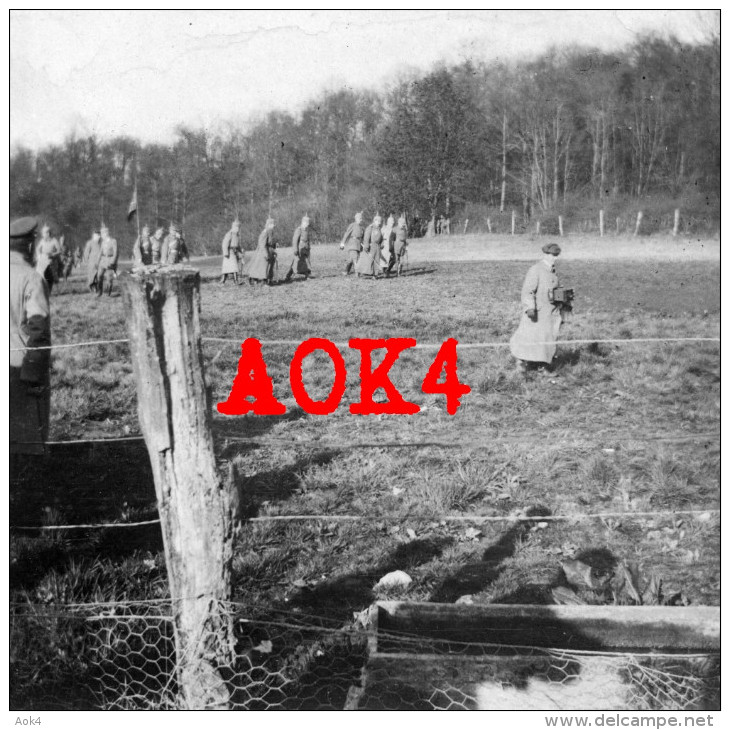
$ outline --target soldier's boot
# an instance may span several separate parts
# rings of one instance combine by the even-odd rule
[[[285,276],[285,281],[288,282],[291,280],[293,273],[292,269],[290,269]]]

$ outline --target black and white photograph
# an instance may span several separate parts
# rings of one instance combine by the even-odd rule
[[[524,727],[614,726],[668,719],[679,727],[720,724],[720,393],[721,51],[719,10],[18,10],[9,10],[9,94],[10,356],[8,490],[8,699],[11,724],[61,727],[108,710],[390,711],[479,710]]]

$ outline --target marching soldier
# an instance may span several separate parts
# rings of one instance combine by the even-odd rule
[[[142,229],[141,233],[135,241],[133,249],[133,257],[135,265],[149,265],[153,263],[152,250],[152,241],[150,237],[150,231],[149,226],[145,225]]]
[[[394,265],[397,264],[397,274],[399,277],[402,272],[402,261],[407,249],[407,225],[405,217],[401,216],[398,221],[391,234],[392,240],[393,252],[385,276],[389,275]]]
[[[306,278],[311,275],[310,256],[310,240],[311,234],[309,217],[305,215],[301,221],[301,225],[295,229],[292,241],[292,246],[294,250],[291,264],[285,277],[286,281],[290,281],[294,273],[301,274]]]
[[[61,246],[56,238],[52,238],[50,234],[50,225],[44,224],[41,230],[41,236],[36,245],[35,254],[36,269],[44,278],[48,284],[49,294],[55,282],[58,278],[59,268],[61,262],[62,250]]]
[[[43,454],[48,433],[50,402],[50,351],[29,349],[50,346],[50,311],[48,286],[43,276],[31,266],[32,249],[37,222],[35,218],[27,217],[13,221],[10,226],[10,399],[9,404],[10,418],[10,454]]]
[[[381,248],[380,247],[383,237],[381,229],[382,219],[380,215],[376,215],[373,219],[373,221],[366,229],[363,236],[363,252],[359,258],[355,268],[358,277],[365,276],[376,278],[380,275],[381,271],[380,264]]]
[[[92,237],[86,242],[83,254],[83,261],[86,265],[87,269],[87,284],[90,291],[96,291],[99,285],[98,278],[98,266],[101,253],[100,234],[95,228],[92,232]]]
[[[542,363],[549,365],[552,361],[556,350],[556,342],[562,322],[561,305],[552,301],[553,290],[560,285],[554,266],[561,250],[557,244],[550,243],[542,246],[543,259],[531,267],[527,273],[522,289],[521,301],[523,312],[518,328],[510,340],[510,347],[512,354],[517,360],[517,370],[523,372]]]
[[[343,274],[348,276],[357,264],[362,247],[364,232],[362,225],[362,212],[359,212],[355,215],[354,222],[349,225],[344,235],[339,248],[347,251],[347,259],[345,269]]]
[[[225,235],[222,244],[222,254],[223,252],[221,284],[225,284],[229,275],[232,275],[235,284],[240,284],[239,277],[239,268],[242,251],[239,234],[240,224],[238,220],[234,220],[229,231]]]
[[[116,272],[118,260],[118,247],[116,239],[110,237],[108,227],[103,224],[100,230],[101,235],[100,246],[100,254],[98,262],[97,277],[97,297],[101,296],[103,292],[105,279],[108,280],[107,295],[111,296],[113,285],[113,281],[116,276]]]
[[[383,237],[383,243],[381,251],[381,259],[380,261],[381,269],[389,271],[392,266],[391,261],[393,261],[395,256],[394,251],[394,244],[395,236],[394,232],[395,224],[395,220],[393,215],[389,215],[386,224],[382,229]]]
[[[185,242],[179,229],[173,223],[168,234],[163,243],[161,253],[161,262],[165,264],[176,264],[182,262],[183,259],[189,261],[189,256]]]
[[[249,284],[255,281],[264,281],[268,286],[272,286],[274,275],[274,270],[277,254],[273,231],[275,227],[275,222],[273,218],[268,218],[266,222],[265,227],[259,236],[257,249],[255,252],[248,271]]]

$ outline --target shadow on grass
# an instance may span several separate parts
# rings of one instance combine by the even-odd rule
[[[261,504],[265,501],[282,501],[287,499],[301,487],[300,475],[303,470],[311,466],[323,466],[328,464],[341,453],[337,450],[324,450],[299,459],[294,463],[284,468],[258,471],[253,476],[240,476],[234,473],[230,475],[238,494],[238,518],[247,519],[257,516]],[[258,448],[258,446],[247,446],[243,444],[238,444],[227,449],[227,458],[232,458],[235,454],[251,448]],[[243,448],[237,450],[239,446]]]
[[[365,572],[355,572],[326,581],[312,588],[303,588],[291,597],[287,604],[287,608],[298,607],[327,619],[351,620],[353,612],[361,610],[375,600],[374,585],[380,578],[390,572],[397,570],[407,571],[427,563],[441,555],[446,547],[454,543],[454,537],[445,537],[417,539],[400,545],[372,569]]]
[[[529,530],[531,522],[520,522],[508,528],[497,542],[487,547],[479,561],[465,564],[454,574],[446,578],[432,594],[432,601],[450,603],[456,601],[460,596],[476,594],[484,590],[498,578],[505,568],[505,561],[514,555],[518,545]],[[550,514],[548,509],[539,506],[527,509],[526,514],[532,517]]]

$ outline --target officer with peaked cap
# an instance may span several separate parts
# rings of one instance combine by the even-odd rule
[[[10,454],[43,454],[48,433],[50,402],[50,349],[33,350],[29,348],[50,347],[50,311],[48,286],[43,276],[31,266],[32,251],[38,222],[33,216],[14,220],[10,225],[10,282]]]
[[[116,240],[109,235],[109,230],[106,225],[102,225],[100,231],[101,235],[100,246],[100,254],[98,263],[97,284],[97,296],[101,296],[105,287],[105,281],[108,281],[107,292],[108,296],[111,296],[114,278],[116,278],[116,273],[118,262],[118,245]]]
[[[562,319],[561,305],[553,302],[553,290],[560,285],[555,268],[556,261],[562,250],[556,243],[549,243],[542,247],[543,259],[532,266],[527,273],[522,289],[521,302],[523,312],[518,328],[510,340],[510,349],[517,362],[518,371],[523,372],[529,367],[543,363],[549,365],[553,359]]]
[[[174,264],[181,263],[184,259],[189,261],[189,256],[186,244],[180,230],[175,224],[171,224],[168,234],[163,243],[161,253],[161,263],[166,264]]]

